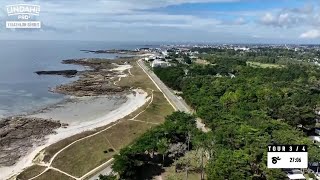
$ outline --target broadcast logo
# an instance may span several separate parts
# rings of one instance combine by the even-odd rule
[[[7,5],[6,7],[8,16],[10,19],[10,21],[6,21],[6,28],[13,29],[20,28],[18,29],[30,28],[34,29],[35,28],[41,28],[41,22],[34,19],[38,16],[39,16],[40,12],[40,7],[39,5],[21,4],[17,4],[15,5]]]
[[[302,168],[307,168],[308,166],[308,149],[307,145],[269,145],[267,151],[267,155],[268,163],[267,161],[268,168],[279,168],[283,169]]]

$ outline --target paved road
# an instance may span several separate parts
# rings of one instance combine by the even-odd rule
[[[92,177],[88,179],[91,180],[98,180],[100,175],[101,174],[106,175],[107,174],[111,174],[112,173],[112,169],[110,164],[109,166],[108,166],[104,169],[100,171]]]
[[[188,113],[191,113],[191,108],[186,104],[184,100],[180,98],[180,99],[154,74],[154,72],[149,69],[145,64],[143,60],[139,60],[138,63],[140,67],[144,70],[151,79],[158,87],[163,93],[166,97],[167,99],[176,110],[181,111]],[[201,122],[201,119],[197,118],[197,123],[196,121],[197,127],[197,128],[203,131],[203,132],[207,132],[210,130],[204,127],[206,125]]]
[[[175,109],[175,110],[182,111],[187,113],[191,113],[191,108],[185,103],[183,99],[179,99],[152,71],[144,64],[143,60],[139,60],[138,63],[138,64],[162,92],[165,96],[166,98]],[[93,177],[89,178],[89,180],[96,180],[99,175],[102,174],[109,174],[112,172],[111,165],[110,165],[96,173],[95,174]],[[201,121],[200,119],[197,119],[197,128],[202,130],[203,132],[207,132],[209,131]]]
[[[146,66],[142,60],[139,60],[138,63],[140,66],[147,74],[158,87],[164,94],[169,102],[174,106],[176,110],[181,111],[188,113],[191,113],[191,108],[181,99],[180,99],[175,95],[171,92],[171,91],[150,69]]]

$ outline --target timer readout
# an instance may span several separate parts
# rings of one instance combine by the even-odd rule
[[[308,151],[307,153],[308,148],[307,145],[269,145],[268,148],[268,168],[307,168],[308,166]]]

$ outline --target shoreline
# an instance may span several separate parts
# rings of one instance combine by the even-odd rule
[[[61,102],[51,105],[40,110],[29,113],[24,117],[29,118],[42,118],[46,120],[54,121],[58,120],[63,124],[68,123],[67,127],[62,125],[57,129],[53,129],[54,133],[49,135],[44,136],[45,140],[41,142],[41,145],[31,147],[26,154],[22,157],[12,166],[1,166],[0,169],[1,172],[0,179],[6,179],[18,174],[24,169],[32,165],[34,158],[46,147],[50,145],[72,136],[86,131],[90,131],[107,125],[117,121],[122,118],[130,114],[145,104],[150,98],[146,92],[140,89],[131,89],[120,92],[110,92],[110,95],[101,94],[101,96],[97,95],[93,95],[89,97],[81,96],[81,92],[79,97],[70,96],[62,100]],[[119,65],[117,61],[112,61],[113,68],[107,71],[113,75],[109,77],[110,82],[113,78],[124,77],[128,75],[123,72],[133,67],[127,64]],[[109,108],[105,109],[100,109],[98,115],[94,109],[98,107],[102,104],[102,106],[107,105],[110,97],[114,98],[113,105],[109,105]],[[91,114],[87,114],[87,117],[82,118],[80,121],[76,121],[78,113],[81,113],[81,108],[86,113],[91,112]],[[92,73],[91,69],[90,71],[84,71],[76,81],[68,83],[67,86],[69,86],[80,80],[83,80],[83,74]],[[121,102],[118,105],[115,97],[119,97]],[[94,107],[91,107],[91,103],[95,103]],[[75,115],[73,120],[71,115]],[[95,117],[87,118],[93,115]],[[112,106],[116,104],[116,108]],[[68,121],[72,119],[73,122]]]
[[[33,147],[26,156],[20,159],[15,165],[6,167],[0,167],[1,174],[0,175],[0,179],[6,179],[19,173],[24,169],[32,165],[32,162],[37,155],[39,153],[45,148],[55,143],[72,136],[84,132],[94,130],[100,127],[102,127],[117,121],[133,112],[145,104],[150,98],[149,96],[147,99],[147,93],[139,89],[134,90],[135,94],[128,94],[128,101],[118,108],[108,113],[101,117],[94,120],[88,122],[84,122],[77,125],[72,125],[65,128],[61,127],[61,128],[55,130],[56,134],[51,134],[47,136],[45,141],[43,145],[37,147]]]

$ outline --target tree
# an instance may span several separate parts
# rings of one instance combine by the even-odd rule
[[[189,56],[185,56],[184,59],[185,63],[190,64],[192,63],[192,61],[190,57]]]
[[[117,180],[117,177],[113,175],[99,175],[99,180]]]
[[[168,141],[166,138],[162,138],[162,140],[161,138],[157,144],[157,149],[160,154],[162,154],[163,159],[162,164],[163,167],[164,165],[165,160],[164,162],[165,159],[165,156],[167,152],[169,146]]]
[[[245,152],[241,150],[234,151],[228,150],[221,150],[213,161],[210,161],[206,170],[208,177],[208,179],[223,180],[228,179],[232,180],[241,179],[252,179],[253,175],[250,173],[250,169],[249,158]]]

